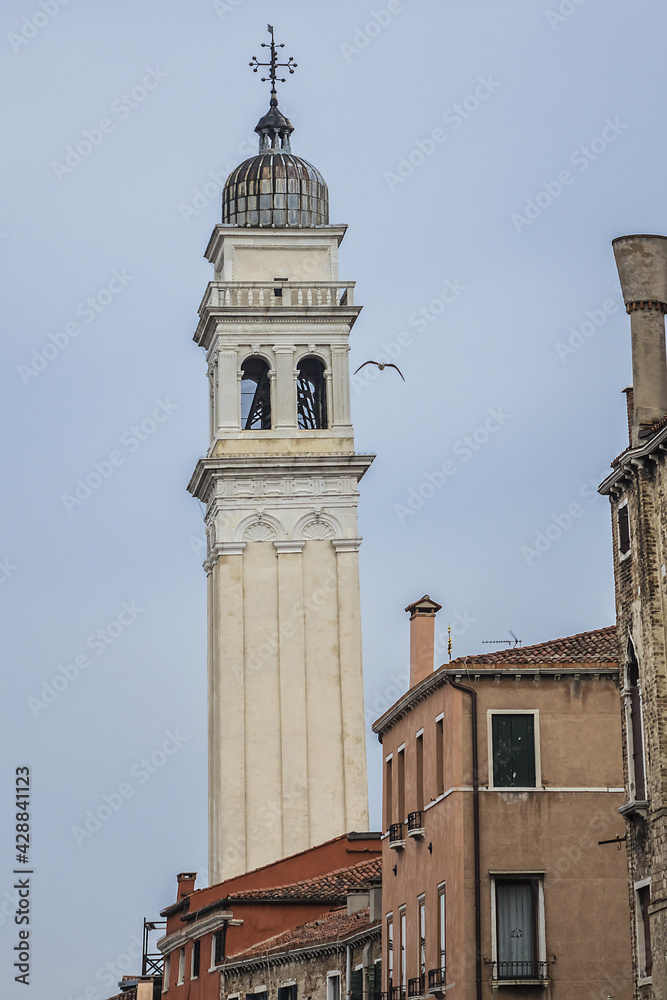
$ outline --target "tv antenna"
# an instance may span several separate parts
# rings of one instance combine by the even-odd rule
[[[522,645],[522,640],[518,639],[513,631],[509,629],[510,636],[513,638],[504,640],[484,640],[482,644],[495,644],[507,646],[512,646],[510,647],[515,648]]]

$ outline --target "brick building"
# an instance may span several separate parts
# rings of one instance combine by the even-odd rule
[[[381,875],[381,851],[380,834],[351,834],[213,886],[195,890],[195,873],[184,873],[178,876],[178,900],[160,913],[167,921],[165,936],[157,944],[164,958],[163,1000],[219,1000],[221,989],[221,971],[240,956],[253,957],[255,948],[278,936],[290,933],[347,906],[349,896],[361,896],[363,905],[369,905],[368,894]]]
[[[618,637],[622,671],[623,731],[625,795],[621,811],[626,818],[630,901],[636,998],[663,998],[667,996],[667,667],[666,655],[667,539],[667,372],[664,315],[667,310],[667,238],[660,236],[630,236],[617,239],[613,243],[624,299],[631,323],[633,386],[626,390],[630,441],[626,449],[612,464],[613,470],[599,489],[611,502]]]
[[[439,606],[427,597],[407,608],[411,613],[411,687],[374,725],[384,756],[383,816],[383,989],[394,999],[447,994],[448,1000],[490,999],[500,986],[504,997],[548,996],[556,1000],[612,997],[629,1000],[632,993],[629,919],[624,855],[615,844],[599,845],[624,833],[618,809],[624,803],[616,635],[612,627],[538,645],[456,660],[433,671],[433,622]]]

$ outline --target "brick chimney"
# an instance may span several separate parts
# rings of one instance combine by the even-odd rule
[[[633,235],[614,239],[612,243],[626,309],[631,319],[633,381],[631,427],[631,446],[638,447],[648,435],[648,428],[667,415],[667,356],[665,344],[665,314],[667,310],[667,237],[652,235]]]
[[[410,613],[410,684],[411,688],[430,674],[434,668],[434,651],[435,617],[442,606],[432,600],[426,595],[421,599],[406,607],[406,611]]]
[[[193,892],[197,873],[191,873],[185,872],[177,875],[178,888],[177,895],[177,902]]]

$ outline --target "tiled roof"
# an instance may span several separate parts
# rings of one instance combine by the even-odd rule
[[[239,901],[248,900],[325,900],[329,902],[339,902],[345,900],[347,893],[368,885],[371,879],[381,877],[381,857],[375,857],[335,871],[283,886],[246,890],[231,894],[226,898]]]
[[[580,664],[613,662],[619,660],[615,625],[600,629],[525,647],[515,647],[488,653],[459,658],[443,666],[451,668],[458,664],[471,666],[500,665],[522,665],[560,663],[573,663]]]
[[[235,963],[259,956],[269,956],[293,950],[319,946],[344,940],[356,934],[372,928],[380,928],[380,921],[371,924],[369,920],[369,910],[366,908],[348,916],[346,906],[332,910],[316,919],[275,936],[231,957],[229,961]]]

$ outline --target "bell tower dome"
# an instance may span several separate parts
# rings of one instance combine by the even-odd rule
[[[293,62],[279,63],[272,27],[270,49],[270,67],[271,106],[257,126],[261,150],[231,173],[223,192],[223,220],[214,230],[205,253],[215,270],[200,307],[195,342],[206,350],[209,380],[210,441],[206,457],[199,461],[188,488],[206,506],[208,601],[209,799],[209,880],[215,882],[261,866],[346,833],[368,829],[368,813],[358,564],[357,487],[374,456],[355,454],[350,410],[349,337],[360,310],[353,302],[354,282],[339,279],[338,250],[347,227],[329,224],[327,186],[318,171],[290,151],[291,124],[279,110],[275,91],[279,66],[293,68]]]

